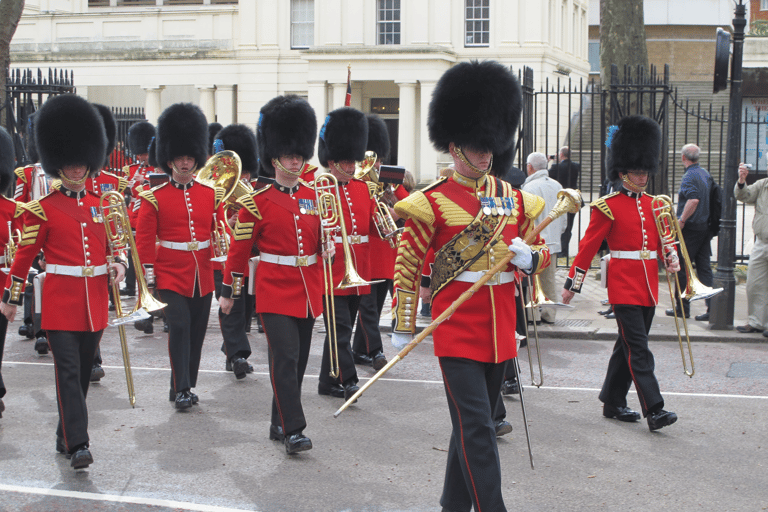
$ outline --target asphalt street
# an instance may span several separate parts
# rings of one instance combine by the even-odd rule
[[[196,390],[201,402],[188,412],[177,412],[168,400],[169,369],[166,342],[159,319],[151,336],[127,327],[137,402],[132,410],[128,401],[117,329],[107,331],[101,345],[107,377],[91,387],[88,398],[91,446],[95,461],[87,470],[75,472],[54,449],[57,416],[52,358],[34,354],[33,343],[17,336],[19,322],[11,323],[2,368],[8,391],[0,427],[0,511],[182,511],[438,511],[446,453],[451,428],[438,366],[429,337],[365,393],[358,403],[334,419],[342,400],[318,395],[316,385],[324,335],[317,321],[303,396],[313,450],[287,457],[281,444],[268,439],[271,394],[264,337],[254,328],[250,336],[255,372],[239,381],[225,371],[218,320],[212,313]],[[499,439],[503,492],[508,509],[534,511],[631,510],[678,510],[735,511],[768,509],[766,478],[768,431],[768,345],[761,336],[742,338],[714,333],[709,341],[693,341],[696,371],[694,378],[684,376],[677,342],[651,341],[667,409],[680,416],[678,423],[652,434],[643,421],[631,425],[603,418],[597,397],[613,341],[572,336],[574,312],[539,332],[544,378],[542,387],[526,386],[524,396],[535,468],[531,470],[519,397],[505,397],[512,433]],[[523,383],[530,381],[527,351],[522,350]],[[361,380],[374,375],[371,368],[358,367]],[[390,359],[395,353],[385,333],[385,353]],[[582,306],[582,315],[590,319],[598,315]],[[636,395],[631,391],[629,405],[638,408]]]

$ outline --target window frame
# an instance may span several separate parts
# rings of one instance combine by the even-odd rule
[[[490,0],[464,0],[464,48],[485,47],[490,47],[490,22],[491,18],[490,5]],[[478,17],[474,17],[476,9],[480,9],[480,16],[481,16],[484,9],[487,13],[487,17]],[[481,35],[481,43],[474,42],[477,35]],[[470,11],[472,11],[472,17],[470,17]],[[470,31],[470,24],[472,24],[472,28]],[[472,37],[472,42],[469,41]]]
[[[402,30],[401,5],[401,0],[377,0],[376,9],[376,45],[397,45],[401,44]],[[389,34],[393,38],[391,42],[386,42],[386,38]],[[386,18],[386,14],[392,12],[391,20]],[[386,29],[391,28],[391,30]]]
[[[314,45],[315,4],[315,0],[291,0],[289,5],[290,13],[290,45],[291,49],[307,49]],[[303,20],[297,21],[294,16],[299,12],[304,14],[311,13],[311,20]],[[308,28],[311,33],[297,34],[296,28]],[[302,37],[312,41],[297,41]],[[299,9],[293,8],[300,2],[302,4]],[[301,10],[303,7],[304,11]]]

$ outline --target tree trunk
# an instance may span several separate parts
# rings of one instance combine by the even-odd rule
[[[6,100],[7,96],[6,85],[8,80],[10,61],[10,43],[14,35],[23,12],[25,0],[0,0],[0,88],[0,98],[2,102],[2,106],[6,106]],[[0,117],[0,126],[5,127],[10,133],[11,129],[8,120],[8,113],[4,108]]]
[[[639,65],[648,70],[648,58],[644,20],[644,0],[600,0],[600,55],[601,81],[604,87],[608,87],[610,83],[610,74],[611,64],[616,64],[619,69],[620,76],[623,76],[623,69],[625,65],[631,66],[633,73]]]

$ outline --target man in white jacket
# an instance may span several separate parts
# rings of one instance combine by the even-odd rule
[[[562,188],[559,182],[549,177],[547,167],[547,157],[541,153],[535,152],[528,155],[526,168],[528,176],[521,187],[523,191],[534,194],[543,198],[545,202],[545,207],[540,215],[536,220],[536,224],[541,223],[557,202],[557,194]],[[561,216],[550,223],[541,233],[552,255],[557,255],[561,250],[561,236],[567,225],[565,216]],[[557,293],[555,281],[556,261],[553,262],[539,274],[543,290],[547,298],[554,301]],[[540,315],[542,322],[552,324],[555,320],[556,310],[552,308],[543,308]]]

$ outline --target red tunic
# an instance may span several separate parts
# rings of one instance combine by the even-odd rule
[[[172,180],[141,194],[136,231],[136,242],[139,258],[143,266],[153,265],[156,281],[156,288],[174,291],[185,297],[193,297],[196,287],[202,297],[214,291],[212,245],[196,250],[182,250],[155,245],[156,241],[177,243],[210,242],[215,219],[225,219],[221,203],[223,189],[209,187],[194,180],[184,186]]]
[[[608,299],[611,304],[622,304],[648,306],[655,306],[658,302],[658,265],[657,258],[661,257],[660,240],[651,205],[653,196],[643,193],[639,195],[622,188],[620,192],[616,192],[603,197],[592,203],[590,222],[584,236],[580,241],[578,253],[575,257],[564,288],[580,293],[583,280],[603,240],[606,239],[611,251],[656,251],[658,256],[646,259],[611,258],[608,268],[607,279]]]
[[[15,233],[22,228],[22,215],[24,211],[21,203],[16,202],[15,200],[0,196],[0,247],[4,251],[9,241],[9,237],[11,232]],[[0,256],[2,260],[0,267],[8,268],[12,262],[6,262],[4,252]],[[4,283],[7,278],[8,273],[0,269],[0,276],[2,276]],[[19,240],[14,239],[18,251],[18,247]],[[11,223],[9,231],[8,221]]]
[[[371,244],[370,248],[371,254],[371,279],[375,280],[380,279],[393,279],[394,273],[394,267],[397,254],[397,247],[392,247],[389,242],[380,236],[378,230],[374,227],[371,233]],[[394,195],[400,201],[409,195],[401,185],[394,190]]]
[[[223,278],[222,297],[236,297],[245,291],[233,290],[232,286],[237,274],[243,274],[242,270],[251,255],[251,250],[255,243],[262,254],[285,256],[304,256],[317,255],[317,262],[306,266],[292,266],[263,261],[259,262],[255,283],[256,313],[272,313],[302,318],[312,317],[317,318],[323,311],[323,269],[320,257],[320,220],[317,214],[314,190],[303,183],[299,183],[292,194],[278,190],[282,187],[276,184],[270,185],[239,199],[238,203],[242,206],[235,226]],[[311,201],[311,207],[307,208],[307,201]]]
[[[43,171],[39,164],[34,164],[21,168],[17,168],[14,172],[17,177],[14,198],[17,202],[26,203],[32,200],[32,192],[31,194],[36,169]]]
[[[465,270],[472,272],[482,272],[491,268],[508,254],[508,246],[514,237],[524,238],[533,228],[533,221],[544,203],[540,199],[515,189],[511,185],[491,177],[459,183],[452,177],[438,182],[422,191],[415,192],[395,205],[396,213],[407,220],[399,247],[395,273],[393,312],[395,332],[414,333],[422,268],[429,248],[433,248],[437,251],[469,225],[480,211],[481,203],[478,194],[490,198],[513,198],[514,206],[496,244]],[[490,286],[484,285],[433,331],[435,356],[465,358],[477,361],[498,363],[515,357],[517,353],[515,335],[516,312],[515,303],[515,282]],[[470,288],[473,283],[453,280],[432,296],[432,314],[435,318],[445,311],[462,293]],[[533,273],[538,273],[550,263],[550,255],[542,238],[538,236],[530,246],[535,253]],[[510,264],[504,272],[513,272],[517,268]]]
[[[23,228],[22,233],[23,238],[7,279],[4,301],[20,306],[21,300],[14,301],[9,298],[11,287],[16,283],[25,283],[31,263],[40,250],[44,251],[47,265],[84,266],[98,267],[107,263],[108,248],[106,240],[106,232],[98,210],[99,198],[90,192],[84,191],[76,193],[63,189],[54,191],[38,201],[34,201],[25,205],[26,212],[22,215]],[[46,330],[85,331],[95,332],[105,328],[108,321],[108,274],[90,277],[78,277],[56,274],[48,272],[43,290],[42,313],[42,328]]]

